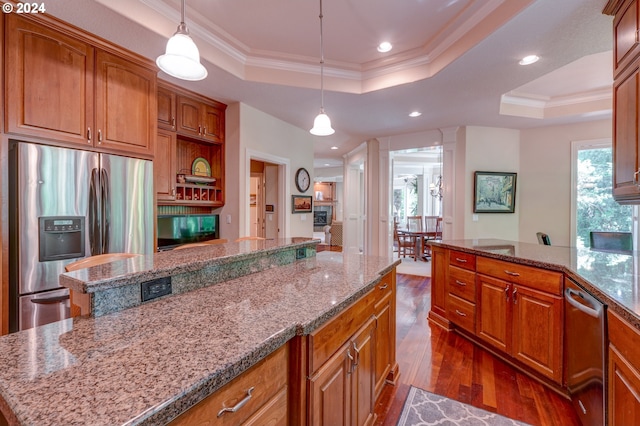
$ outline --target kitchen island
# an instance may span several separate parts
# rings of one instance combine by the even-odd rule
[[[312,256],[265,269],[98,317],[74,318],[0,337],[0,409],[10,424],[33,425],[63,425],[80,424],[103,425],[165,424],[288,343],[314,332],[370,295],[386,276],[395,287],[395,263],[392,259],[328,252],[316,254],[312,249]],[[170,262],[170,256],[189,257],[189,251],[194,262],[205,262],[201,251],[190,249],[172,253],[160,253],[142,262]],[[96,286],[108,284],[92,276]],[[227,249],[246,252],[232,244]],[[300,386],[293,383],[291,388],[300,390]]]
[[[552,246],[491,239],[451,240],[431,243],[433,255],[430,321],[449,330],[453,330],[560,393],[572,399],[577,413],[584,424],[640,424],[640,304],[640,288],[638,276],[638,254]]]

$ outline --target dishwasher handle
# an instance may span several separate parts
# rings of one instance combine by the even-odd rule
[[[565,293],[565,297],[568,303],[582,312],[592,317],[596,318],[600,318],[602,314],[603,305],[594,298],[588,294],[581,291],[577,291],[571,288],[566,288]],[[573,296],[578,296],[586,302],[592,306],[590,307],[586,306],[576,301]]]

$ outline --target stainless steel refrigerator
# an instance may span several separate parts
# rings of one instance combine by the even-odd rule
[[[9,223],[10,331],[18,331],[69,317],[69,292],[59,285],[59,275],[64,272],[65,265],[81,258],[108,252],[152,253],[154,245],[153,226],[153,170],[151,161],[79,150],[54,147],[23,142],[11,141],[9,152]]]

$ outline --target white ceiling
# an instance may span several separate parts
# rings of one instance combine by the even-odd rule
[[[520,129],[606,118],[611,115],[612,58],[612,17],[601,14],[605,0],[323,0],[323,21],[325,68],[325,108],[337,133],[329,137],[315,137],[314,150],[318,165],[331,164],[368,138],[378,138],[454,126],[477,125]],[[180,82],[160,73],[162,77],[226,103],[242,102],[298,127],[309,129],[320,106],[320,53],[319,0],[186,0],[186,21],[210,75],[202,82]],[[152,59],[163,53],[167,38],[174,32],[180,19],[180,3],[176,0],[58,0],[46,4],[49,13]],[[540,61],[525,68],[516,63],[521,57],[534,53],[540,55]],[[385,39],[394,44],[394,50],[384,55],[376,51],[377,44]],[[424,113],[418,118],[407,117],[413,109]]]

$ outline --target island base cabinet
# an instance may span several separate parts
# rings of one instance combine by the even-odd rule
[[[607,413],[609,425],[613,426],[636,425],[640,424],[640,334],[635,328],[609,309],[608,314],[608,332],[610,341],[608,353],[608,408]]]
[[[268,425],[288,425],[288,373],[289,346],[285,345],[261,361],[249,370],[237,377],[232,381],[183,413],[169,424],[172,426],[204,426]]]
[[[370,318],[365,324],[346,344],[327,361],[310,380],[310,424],[316,426],[337,426],[341,425],[366,426],[371,425],[375,419],[374,415],[375,393],[375,336],[376,324],[374,318]]]

